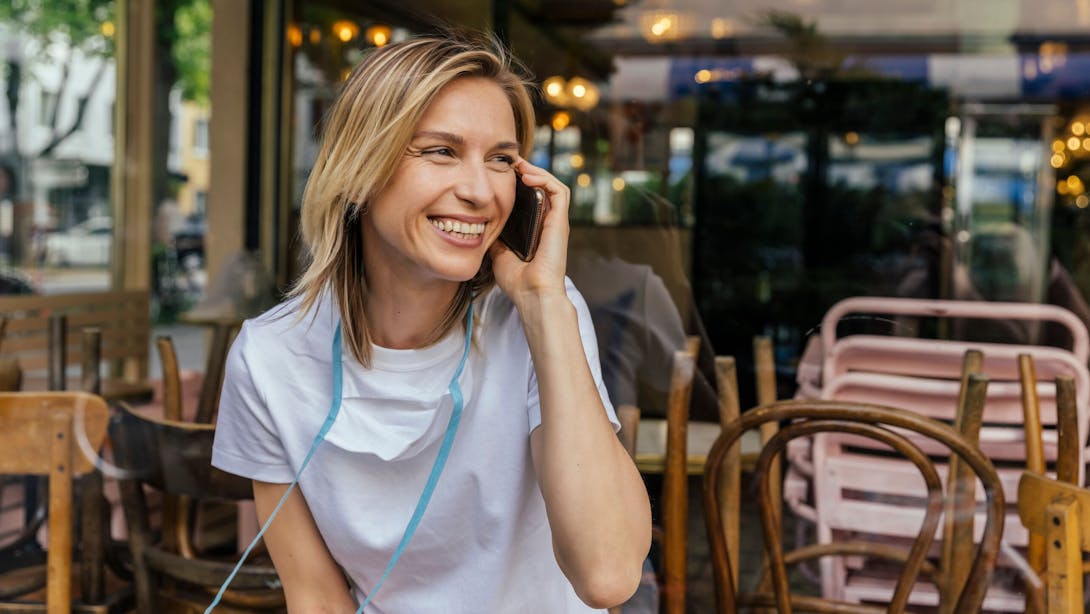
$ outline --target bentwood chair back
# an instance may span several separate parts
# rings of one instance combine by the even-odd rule
[[[782,614],[797,610],[820,612],[903,612],[921,574],[939,587],[941,612],[979,612],[997,558],[1004,520],[1004,496],[996,469],[972,441],[971,425],[967,437],[950,426],[905,409],[861,403],[819,400],[791,400],[762,405],[745,413],[726,427],[709,454],[704,475],[704,507],[712,558],[718,612],[735,612],[740,607],[775,608]],[[887,543],[844,541],[827,544],[813,544],[785,553],[780,519],[769,474],[772,463],[792,439],[820,434],[869,439],[881,443],[916,469],[918,492],[911,497],[925,501],[913,511],[919,526],[908,547]],[[757,462],[756,474],[765,556],[771,576],[763,578],[755,592],[740,594],[722,516],[723,506],[741,494],[721,487],[725,467],[731,463],[741,434],[770,421],[785,426],[765,444]],[[823,598],[790,594],[786,565],[827,556],[848,556],[884,559],[901,567],[888,609]],[[952,557],[943,557],[938,565],[926,559],[934,538],[940,531],[940,517],[952,515],[958,519],[951,538],[972,547],[973,513],[962,513],[974,506],[973,480],[954,479],[946,495],[937,467],[922,448],[924,444],[943,447],[959,458],[983,487],[985,515],[979,544],[965,558],[959,549],[953,549]],[[863,462],[882,481],[881,465],[898,459],[882,459],[869,455]],[[970,405],[979,406],[982,396],[977,383]],[[964,583],[953,583],[950,578],[964,568]],[[978,422],[979,412],[970,412],[965,422]],[[890,509],[906,502],[888,502]],[[870,513],[881,514],[875,505]]]
[[[67,613],[79,608],[78,600],[74,603],[72,591],[73,527],[74,519],[73,480],[94,470],[92,459],[96,458],[106,434],[108,408],[99,396],[78,392],[57,392],[23,393],[0,393],[0,469],[0,473],[49,476],[48,525],[45,603],[28,601],[27,593],[40,587],[31,574],[25,575],[26,583],[3,584],[5,588],[0,593],[0,610],[45,611],[51,614]]]
[[[185,497],[197,504],[203,501],[241,501],[253,499],[250,480],[223,472],[211,466],[211,453],[215,426],[208,424],[187,423],[147,417],[121,404],[120,410],[111,418],[109,428],[117,464],[128,474],[120,482],[121,497],[128,529],[138,612],[151,614],[164,604],[181,605],[201,609],[208,604],[237,559],[234,534],[226,537],[231,546],[223,557],[218,554],[224,544],[202,551],[193,544],[188,535],[166,535],[157,539],[150,526],[145,486],[168,496]],[[266,557],[251,557],[251,561],[242,567],[224,598],[225,605],[237,608],[282,611],[284,602],[278,576]]]

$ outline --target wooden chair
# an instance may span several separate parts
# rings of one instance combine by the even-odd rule
[[[65,381],[66,367],[78,367],[83,361],[79,336],[86,326],[99,327],[102,335],[101,358],[107,371],[102,384],[102,395],[108,400],[129,400],[146,398],[151,392],[146,381],[150,322],[149,294],[146,290],[130,291],[120,291],[50,295],[16,295],[0,296],[0,313],[8,319],[4,335],[3,349],[6,356],[17,358],[24,371],[24,388],[28,390],[50,390],[77,389],[79,381]]]
[[[0,611],[44,611],[54,614],[75,611],[107,612],[114,604],[87,605],[80,600],[73,600],[72,581],[74,504],[73,499],[73,479],[93,471],[92,460],[105,438],[108,412],[105,402],[98,396],[77,392],[0,393],[0,473],[49,476],[48,513],[48,538],[44,602],[31,600],[26,595],[41,588],[41,575],[25,570],[14,584],[2,582]]]
[[[1046,582],[1048,614],[1072,614],[1085,612],[1083,585],[1084,577],[1082,553],[1090,550],[1090,490],[1025,470],[1019,484],[1019,514],[1023,523],[1032,534],[1043,537],[1046,545]]]
[[[1036,387],[1028,384],[1035,382],[1033,358],[1027,355],[1020,358],[1020,367],[1026,384],[1024,398],[1026,407],[1027,457],[1026,469],[1020,479],[1017,502],[1020,519],[1029,532],[1027,559],[1033,571],[1045,577],[1042,591],[1035,584],[1027,583],[1026,596],[1026,611],[1032,613],[1083,612],[1082,575],[1086,570],[1077,544],[1081,529],[1067,504],[1084,496],[1078,488],[1078,430],[1075,380],[1069,376],[1058,376],[1055,383],[1058,448],[1054,479],[1047,476],[1045,458],[1040,442],[1033,440],[1032,433],[1041,433],[1040,418],[1034,415],[1038,403]]]
[[[251,481],[215,469],[210,464],[214,426],[157,419],[142,416],[123,405],[110,422],[110,434],[117,464],[131,474],[120,483],[132,557],[138,612],[154,612],[161,603],[172,603],[203,610],[232,568],[237,555],[232,554],[222,559],[209,555],[193,545],[188,536],[173,535],[157,542],[149,526],[149,512],[143,487],[147,486],[166,495],[187,497],[196,502],[209,500],[240,501],[252,499]],[[254,559],[241,568],[223,602],[233,607],[281,611],[285,606],[276,571],[266,559]]]
[[[662,530],[662,582],[660,596],[665,614],[684,614],[685,608],[687,580],[688,504],[688,432],[691,391],[696,366],[695,362],[699,347],[699,337],[689,337],[686,349],[675,351],[672,367],[667,410],[667,437],[661,502]]]
[[[710,452],[704,476],[704,506],[713,563],[713,574],[719,612],[734,612],[740,606],[775,608],[782,614],[798,609],[819,612],[882,612],[881,608],[789,593],[786,565],[824,556],[873,556],[903,564],[888,612],[903,612],[920,572],[947,589],[952,585],[944,581],[954,569],[964,568],[967,576],[963,588],[941,592],[944,611],[977,612],[983,601],[999,549],[1003,528],[1003,491],[994,467],[971,440],[951,427],[911,411],[883,406],[849,402],[814,400],[791,400],[762,405],[743,414],[726,428]],[[880,544],[852,542],[810,545],[785,554],[769,476],[771,465],[792,439],[822,434],[851,437],[853,442],[864,438],[880,442],[913,464],[921,479],[919,496],[927,503],[914,511],[920,526],[909,548]],[[755,593],[738,594],[735,572],[722,517],[724,506],[741,493],[721,487],[725,466],[738,462],[734,444],[744,432],[768,422],[788,424],[766,443],[757,461],[758,496],[766,556],[771,578],[764,578]],[[920,440],[947,448],[961,459],[983,485],[986,510],[982,537],[971,562],[959,559],[943,561],[938,568],[926,559],[946,504],[939,472],[920,444]],[[952,479],[953,506],[972,506],[974,498],[968,486]],[[954,533],[971,538],[973,531],[973,514],[956,514],[958,521]],[[979,406],[983,396],[974,391],[966,405]],[[973,376],[973,382],[983,382],[983,377]],[[965,422],[977,420],[971,414]]]

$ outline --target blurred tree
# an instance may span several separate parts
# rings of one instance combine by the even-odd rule
[[[101,81],[114,53],[114,0],[10,0],[0,4],[0,23],[10,24],[18,34],[37,42],[29,48],[34,50],[35,59],[48,63],[60,63],[61,77],[56,99],[58,103],[49,110],[50,139],[41,150],[26,157],[51,157],[57,147],[81,127],[89,99]],[[71,76],[75,63],[82,58],[96,60],[95,72],[83,91],[76,94],[76,114],[68,124],[63,126],[59,124],[59,101],[64,100],[73,86]],[[17,132],[15,124],[23,75],[21,53],[10,54],[5,63],[9,110],[11,119],[13,155],[18,157],[23,153],[18,150]]]
[[[58,104],[50,110],[51,138],[40,151],[26,153],[26,157],[48,157],[54,154],[58,146],[82,126],[88,100],[102,81],[102,76],[113,60],[115,52],[116,14],[117,0],[9,0],[0,4],[0,23],[11,26],[16,34],[36,44],[24,46],[35,51],[33,59],[48,63],[60,63],[62,74],[56,100],[64,100],[73,84],[71,77],[75,62],[82,58],[96,61],[94,74],[83,91],[77,94],[76,114],[67,125],[59,125]],[[202,105],[208,104],[210,83],[210,41],[212,12],[210,0],[161,0],[157,3],[159,28],[160,78],[168,90],[176,85],[181,89],[183,99]],[[9,54],[4,66],[9,110],[14,135],[23,71],[21,54]],[[21,155],[16,143],[14,155]]]

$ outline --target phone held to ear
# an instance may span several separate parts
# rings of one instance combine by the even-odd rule
[[[521,175],[517,175],[515,200],[512,211],[500,235],[500,239],[523,261],[530,261],[534,256],[539,244],[545,215],[549,207],[549,201],[543,189],[526,186],[522,181]]]

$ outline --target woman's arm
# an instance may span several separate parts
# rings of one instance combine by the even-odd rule
[[[354,613],[357,607],[351,595],[342,571],[330,554],[300,491],[296,487],[288,497],[263,537],[283,586],[289,612],[294,613]],[[253,484],[255,504],[259,520],[263,524],[282,497],[289,485],[263,482],[254,480]]]
[[[538,377],[542,424],[530,435],[534,464],[546,504],[558,562],[583,600],[594,607],[609,607],[621,603],[635,592],[650,544],[650,508],[644,483],[610,424],[590,372],[579,335],[575,309],[566,296],[544,297],[536,305],[520,308]]]
[[[651,520],[648,493],[636,468],[613,431],[589,367],[580,334],[576,308],[567,295],[564,280],[568,231],[568,189],[551,175],[521,160],[517,167],[527,185],[544,187],[552,203],[536,258],[525,264],[498,244],[492,251],[498,283],[517,305],[538,378],[542,423],[531,435],[533,460],[548,514],[557,561],[582,600],[599,609],[621,603],[635,592],[650,545]]]

